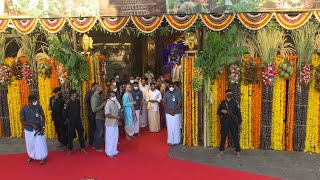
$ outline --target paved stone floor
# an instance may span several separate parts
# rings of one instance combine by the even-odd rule
[[[245,150],[241,152],[241,159],[236,158],[233,150],[231,149],[226,150],[225,154],[222,158],[216,155],[220,152],[216,149],[208,148],[179,146],[170,147],[169,157],[190,161],[196,162],[213,166],[221,167],[264,175],[281,178],[281,179],[298,180],[320,180],[320,154],[315,154],[299,152],[295,152],[264,150]],[[24,139],[20,138],[0,138],[0,155],[8,154],[25,153],[25,146]],[[56,140],[47,139],[48,149],[52,151],[55,150],[58,144]],[[79,148],[77,142],[74,142],[75,148]]]

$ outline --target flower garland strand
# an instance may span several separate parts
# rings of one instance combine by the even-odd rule
[[[210,118],[212,122],[211,123],[211,146],[214,147],[218,147],[219,143],[217,136],[219,132],[218,131],[220,123],[219,118],[217,114],[217,110],[220,102],[218,102],[218,97],[217,99],[218,93],[218,81],[216,80],[215,79],[212,85],[212,93],[213,103],[211,107],[211,118]]]
[[[240,147],[243,149],[249,149],[253,147],[252,144],[252,114],[251,110],[252,102],[252,84],[246,85],[244,79],[241,82],[240,90],[241,94],[240,111],[241,109],[242,117],[242,130],[240,134]],[[244,68],[240,69],[243,71],[242,74],[244,74]]]
[[[273,91],[272,112],[272,117],[271,138],[271,147],[275,150],[282,150],[283,148],[283,129],[284,123],[283,123],[285,118],[284,115],[284,110],[286,103],[284,98],[286,95],[286,80],[283,78],[278,78],[277,82],[274,83]],[[276,57],[275,65],[279,64],[283,61],[283,57]]]
[[[286,149],[289,151],[293,151],[293,137],[294,119],[294,112],[295,96],[295,92],[296,88],[295,87],[296,81],[297,61],[297,57],[295,56],[289,56],[289,60],[293,62],[294,64],[294,72],[289,82],[289,93],[288,97],[289,97],[288,101],[287,118],[287,133],[285,134],[286,136]]]
[[[187,87],[187,83],[186,79],[187,75],[186,69],[187,71],[187,66],[186,57],[184,57],[182,58],[183,68],[183,145],[186,145],[187,139],[186,133],[187,129],[187,90],[186,85]]]
[[[188,114],[187,119],[187,145],[190,146],[192,145],[192,112],[191,108],[192,104],[192,95],[191,91],[192,91],[190,83],[191,83],[192,69],[192,62],[188,57],[187,61],[188,65],[187,74],[187,91],[188,95],[187,102],[188,100],[187,112]]]
[[[262,89],[262,85],[261,81],[258,81],[258,83],[254,83],[252,86],[252,104],[251,108],[252,118],[252,143],[254,148],[257,149],[259,148],[260,144],[260,131],[261,125],[260,127],[261,119],[261,113]],[[255,58],[254,61],[255,62],[257,63],[257,67],[261,67],[261,59],[259,58]],[[257,73],[258,77],[258,79],[262,79],[262,75],[261,68],[259,68]]]
[[[39,97],[39,101],[40,103],[43,108],[44,114],[46,118],[46,122],[45,123],[46,127],[45,129],[46,137],[49,138],[55,138],[55,133],[54,124],[52,120],[51,112],[48,108],[48,107],[50,103],[49,101],[51,96],[51,81],[50,79],[43,76],[38,76],[38,81]]]
[[[87,137],[88,137],[88,121],[87,112],[85,108],[82,108],[82,120],[84,131],[84,136]],[[86,103],[85,100],[85,96],[87,92],[87,85],[86,81],[83,81],[81,85],[81,104],[85,104]]]
[[[319,146],[319,124],[318,126],[319,120],[319,114],[320,100],[319,102],[320,97],[320,93],[315,90],[316,89],[312,89],[309,91],[308,104],[307,114],[306,131],[306,135],[304,152],[313,152],[320,153]],[[312,63],[315,67],[320,65],[320,60],[317,54],[312,57]],[[313,79],[311,82],[311,87],[315,87],[315,82]]]
[[[92,56],[90,56],[86,59],[88,59],[89,69],[90,83],[90,85],[95,82],[94,73],[94,67],[93,60]]]

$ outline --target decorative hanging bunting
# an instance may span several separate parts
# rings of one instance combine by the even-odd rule
[[[28,34],[32,32],[35,28],[37,24],[38,19],[26,19],[22,20],[12,20],[12,23],[18,32],[22,34]]]
[[[108,31],[114,33],[121,31],[127,24],[129,21],[129,17],[100,17],[99,20],[102,26]]]
[[[169,24],[175,29],[179,31],[184,31],[188,29],[194,24],[198,17],[198,13],[197,15],[187,15],[181,16],[183,15],[178,15],[168,16],[170,15],[165,16]]]
[[[237,16],[241,23],[247,28],[251,30],[258,30],[262,28],[272,19],[273,15],[272,13],[260,13],[256,14],[244,13],[238,13]]]
[[[309,19],[312,15],[312,13],[304,13],[292,14],[276,13],[275,16],[279,24],[284,28],[290,30],[297,29],[304,25]]]
[[[163,16],[157,17],[156,16],[147,18],[145,17],[140,17],[132,16],[131,19],[134,24],[138,29],[144,33],[151,33],[155,31],[160,25],[163,19]]]
[[[50,33],[56,33],[60,31],[63,27],[65,23],[66,19],[65,18],[61,18],[59,19],[41,19],[39,20],[41,25],[42,25],[42,27]]]
[[[314,11],[313,13],[317,20],[320,22],[320,11]]]
[[[83,33],[87,32],[92,29],[92,28],[95,24],[96,20],[96,17],[91,17],[93,18],[68,18],[68,21],[71,26],[72,27],[77,31],[81,33]]]
[[[233,21],[235,17],[235,14],[231,14],[213,15],[207,15],[201,14],[200,17],[202,21],[210,30],[215,31],[219,31],[223,30],[229,26]]]
[[[3,32],[7,27],[9,23],[9,19],[0,19],[0,32]]]

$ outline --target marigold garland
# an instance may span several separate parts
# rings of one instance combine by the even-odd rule
[[[262,90],[262,81],[261,83],[262,75],[261,68],[259,68],[257,73],[259,81],[257,82],[259,83],[254,83],[252,87],[252,106],[251,110],[252,116],[252,143],[254,148],[257,149],[259,148],[260,144],[260,135],[261,125],[260,127],[261,121],[261,114]],[[254,61],[255,62],[257,63],[257,67],[261,67],[261,59],[259,58],[255,58]]]
[[[22,125],[20,121],[20,108],[21,110],[20,99],[20,90],[19,85],[19,81],[15,79],[8,85],[8,104],[9,108],[10,126],[11,136],[9,137],[22,137],[23,133],[22,129],[23,129]]]
[[[49,138],[55,138],[55,133],[54,124],[52,120],[51,112],[48,108],[50,103],[49,101],[51,96],[51,83],[50,79],[43,76],[38,76],[38,81],[39,97],[39,101],[43,109],[46,120],[45,124],[46,128],[45,129],[46,137]]]
[[[87,137],[88,137],[88,121],[87,112],[85,108],[82,108],[82,120],[84,131],[84,136]],[[87,103],[85,101],[85,96],[87,92],[87,85],[86,81],[83,81],[81,85],[81,103],[83,104]]]
[[[307,116],[306,129],[306,135],[304,152],[313,152],[320,153],[319,146],[319,124],[318,126],[319,120],[319,114],[320,100],[319,102],[320,97],[320,93],[316,91],[314,89],[309,91],[308,104]],[[320,60],[317,54],[312,57],[312,63],[315,67],[320,65]],[[311,82],[311,87],[315,87],[315,82],[313,79]]]
[[[184,99],[183,104],[183,145],[186,145],[187,141],[186,131],[187,131],[187,100],[187,71],[187,64],[186,57],[184,57],[182,58],[183,68],[183,101]]]
[[[219,118],[217,114],[217,110],[220,102],[218,102],[218,97],[217,99],[218,93],[218,81],[216,80],[215,79],[212,85],[212,93],[213,103],[211,107],[211,118],[210,118],[212,122],[211,125],[211,146],[214,147],[218,147],[219,145],[219,141],[217,137],[218,134],[220,133],[218,129],[219,129],[220,122]]]
[[[88,59],[89,69],[90,80],[90,84],[94,83],[95,82],[94,75],[94,66],[92,56],[90,56],[86,59]]]
[[[283,150],[283,133],[285,114],[285,109],[286,101],[285,103],[286,89],[286,80],[282,78],[278,78],[278,79],[274,84],[273,91],[272,112],[272,117],[271,138],[271,148],[275,150]],[[283,60],[283,58],[277,56],[275,64],[280,64]]]

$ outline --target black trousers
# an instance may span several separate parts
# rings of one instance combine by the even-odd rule
[[[91,112],[88,112],[88,125],[89,123],[88,135],[89,145],[92,146],[93,146],[94,138],[95,131],[96,129],[95,114]]]
[[[226,150],[225,149],[225,145],[226,139],[229,131],[230,129],[233,139],[233,141],[236,153],[241,151],[239,142],[239,138],[238,125],[230,119],[222,119],[221,122],[221,138],[219,150],[222,151]]]
[[[104,137],[103,139],[103,132],[105,125],[105,120],[103,119],[97,119],[95,120],[96,124],[96,128],[94,136],[94,140],[93,147],[98,150],[102,148],[101,147],[103,142]]]
[[[61,117],[52,117],[54,122],[55,130],[58,137],[58,140],[62,145],[67,146],[67,129],[64,124],[63,118]]]
[[[73,150],[73,141],[75,137],[75,131],[77,131],[78,135],[78,137],[81,149],[85,148],[84,131],[83,125],[82,124],[81,119],[77,120],[70,120],[68,127],[68,150]]]

